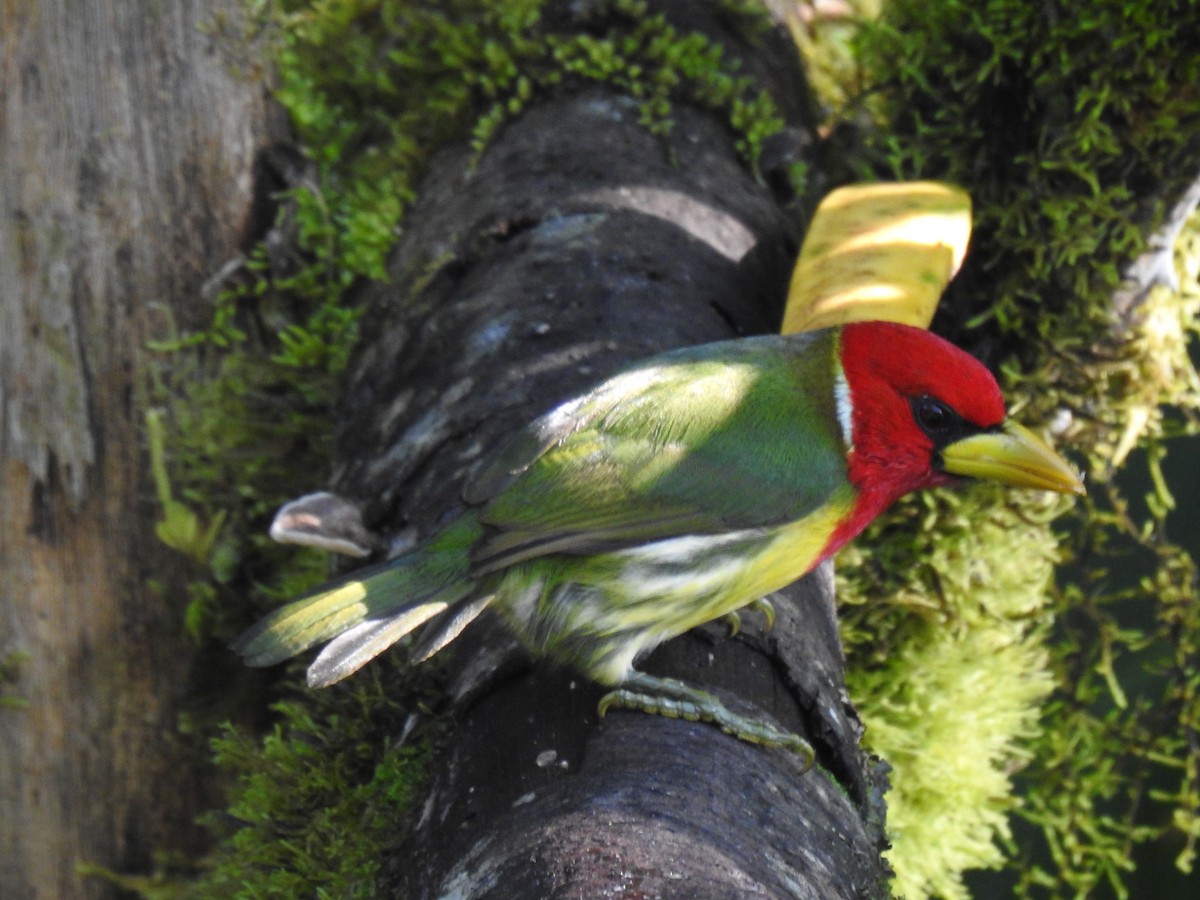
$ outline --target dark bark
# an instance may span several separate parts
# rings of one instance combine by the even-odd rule
[[[713,115],[676,105],[670,136],[655,138],[637,123],[638,109],[629,99],[595,88],[543,101],[507,125],[476,162],[461,146],[444,151],[432,166],[391,267],[392,283],[374,290],[340,415],[337,490],[363,504],[369,525],[396,549],[424,537],[457,512],[462,479],[512,430],[626,362],[670,347],[776,329],[796,244],[779,204],[738,159],[730,132]],[[830,578],[824,570],[776,598],[780,622],[764,637],[747,618],[747,634],[731,640],[718,624],[662,647],[644,668],[713,686],[735,707],[774,719],[808,736],[818,750],[819,769],[802,775],[795,755],[748,745],[708,726],[619,711],[597,722],[599,689],[569,671],[524,663],[499,625],[480,622],[460,640],[450,683],[456,723],[410,835],[387,866],[381,893],[403,897],[694,896],[856,897],[887,894],[879,797],[883,776],[858,750],[858,723],[845,697]],[[804,90],[793,70],[775,90]]]
[[[167,325],[201,323],[211,314],[198,299],[203,279],[237,252],[251,200],[251,162],[266,139],[268,111],[261,83],[236,80],[199,26],[221,12],[236,14],[238,0],[154,5],[17,1],[0,10],[0,436],[0,560],[6,585],[0,603],[0,658],[17,654],[16,678],[2,690],[25,701],[26,708],[0,707],[0,897],[91,897],[115,891],[75,873],[81,862],[127,872],[150,872],[154,850],[195,850],[202,838],[193,818],[212,801],[179,741],[177,718],[194,650],[181,631],[179,588],[187,568],[153,536],[155,510],[141,446],[148,339],[168,337]]]

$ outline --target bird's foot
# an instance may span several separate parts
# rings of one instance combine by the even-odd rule
[[[765,620],[764,628],[768,631],[774,627],[775,619],[775,612],[773,606],[767,598],[760,598],[748,604],[745,608],[752,609],[762,614]],[[730,637],[736,636],[741,630],[741,617],[739,611],[733,611],[722,617],[729,627]]]
[[[598,707],[601,717],[612,707],[632,709],[673,718],[710,722],[729,734],[749,743],[788,749],[803,757],[803,766],[806,771],[813,763],[815,754],[810,744],[798,735],[778,728],[768,723],[733,713],[714,695],[674,679],[656,677],[639,672],[632,672],[619,688],[603,696]]]

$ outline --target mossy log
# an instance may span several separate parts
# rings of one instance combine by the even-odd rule
[[[473,164],[471,148],[460,144],[441,153],[424,180],[385,285],[371,288],[358,352],[339,409],[336,490],[364,506],[368,526],[384,535],[425,534],[455,510],[464,477],[509,431],[624,363],[669,347],[776,329],[795,247],[777,200],[745,169],[728,130],[710,114],[677,105],[668,137],[655,137],[639,123],[636,103],[608,89],[588,88],[538,103],[501,128]],[[707,725],[619,712],[597,721],[598,690],[572,673],[526,664],[498,624],[476,626],[462,639],[448,681],[454,723],[411,831],[383,868],[382,891],[392,897],[597,895],[633,885],[648,895],[873,897],[887,893],[878,804],[882,777],[857,747],[858,725],[844,692],[829,573],[825,569],[776,599],[779,621],[768,635],[750,625],[736,640],[717,625],[669,644],[648,661],[648,670],[706,684],[809,735],[818,748],[820,769],[801,776],[797,757],[744,744]]]

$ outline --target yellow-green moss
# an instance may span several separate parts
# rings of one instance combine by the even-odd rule
[[[852,654],[847,683],[867,727],[867,744],[893,766],[887,825],[893,846],[888,856],[896,871],[896,894],[906,897],[964,897],[962,871],[1002,863],[999,842],[1009,837],[1007,814],[1013,805],[1011,774],[1029,755],[1017,742],[1036,734],[1040,707],[1054,686],[1044,642],[1050,618],[1045,601],[1058,551],[1049,521],[1062,502],[1033,497],[1021,509],[1010,505],[1001,489],[981,486],[969,492],[928,494],[914,499],[900,513],[875,527],[839,559],[839,596],[843,605],[844,635]]]

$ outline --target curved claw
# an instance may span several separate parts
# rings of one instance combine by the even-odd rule
[[[766,598],[760,598],[747,605],[751,608],[759,612],[765,619],[764,630],[769,631],[773,629],[775,624],[776,618],[774,607],[770,600]]]
[[[616,691],[612,691],[602,696],[597,707],[598,717],[603,718],[608,710],[616,701]]]
[[[764,631],[770,631],[774,626],[776,617],[773,605],[767,598],[759,598],[746,605],[746,609],[752,609],[760,613],[764,618]],[[740,633],[742,621],[740,613],[736,611],[731,611],[720,618],[728,624],[729,630],[729,637],[734,637]]]
[[[729,629],[729,637],[734,637],[741,631],[741,618],[738,612],[734,611],[726,614],[721,618],[726,622]]]

